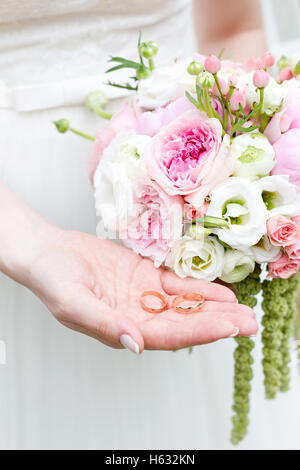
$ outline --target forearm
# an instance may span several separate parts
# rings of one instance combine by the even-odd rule
[[[223,48],[225,48],[224,58],[230,56],[232,60],[244,62],[252,56],[259,55],[266,50],[266,43],[259,0],[194,0],[194,16],[199,52],[206,54],[214,54],[218,55]]]
[[[48,222],[29,206],[18,196],[0,182],[0,215],[1,219],[0,228],[0,271],[22,284],[26,284],[26,274],[40,249],[57,237],[60,230]]]

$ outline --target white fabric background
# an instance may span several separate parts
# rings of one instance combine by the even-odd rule
[[[88,338],[65,329],[54,320],[40,301],[27,290],[2,276],[0,280],[0,338],[7,344],[7,366],[0,366],[0,449],[196,449],[229,449],[234,341],[230,339],[213,345],[196,348],[190,357],[186,352],[146,352],[139,358],[126,351],[111,350]],[[126,48],[129,52],[136,39],[136,29],[141,19],[149,21],[148,35],[162,43],[163,50],[175,55],[182,46],[182,33],[189,19],[180,10],[187,2],[173,1],[152,3],[151,16],[148,16],[147,2],[127,1],[118,2],[83,0],[26,2],[14,1],[3,0],[0,9],[10,23],[0,25],[0,70],[8,84],[57,79],[55,70],[48,66],[49,78],[43,54],[44,47],[51,56],[51,64],[63,62],[73,40],[75,49],[78,17],[82,18],[83,48],[96,48],[102,68],[106,54],[124,44],[124,29],[128,32]],[[86,162],[91,150],[91,144],[70,134],[62,136],[56,133],[51,121],[64,116],[70,118],[73,126],[95,134],[101,122],[81,107],[18,114],[12,110],[0,110],[0,155],[2,179],[30,204],[55,223],[65,228],[95,233],[95,219],[92,192],[85,172]],[[240,449],[300,449],[298,426],[300,416],[299,403],[299,382],[296,366],[294,370],[293,390],[273,402],[264,401],[258,346],[253,388],[250,432]],[[95,62],[82,54],[83,65],[72,57],[65,74],[75,76],[83,70],[94,74]],[[100,47],[107,14],[112,6],[117,9],[110,19],[116,32],[113,42],[102,51]],[[95,8],[106,7],[106,13],[101,12],[97,40],[89,31]],[[57,38],[62,34],[61,25],[67,23],[66,49]],[[126,5],[126,29],[122,21],[121,6]],[[27,47],[19,49],[22,34]],[[60,19],[53,19],[53,11],[61,13]],[[47,14],[53,23],[47,31]],[[40,40],[39,35],[45,28],[48,33]],[[135,9],[139,3],[140,13],[136,19]],[[171,8],[170,15],[166,15],[167,6]]]

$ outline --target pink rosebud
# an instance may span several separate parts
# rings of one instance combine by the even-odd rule
[[[296,223],[290,219],[286,217],[282,216],[274,216],[268,220],[267,225],[267,232],[271,242],[275,246],[288,246],[294,244],[297,239],[298,235],[298,228]]]
[[[215,55],[211,55],[207,57],[205,61],[205,70],[210,73],[212,74],[216,74],[221,68],[221,63],[219,59]]]
[[[291,125],[292,120],[290,116],[286,113],[283,113],[280,118],[280,129],[282,133],[287,132],[289,129]]]
[[[285,67],[280,71],[280,75],[279,78],[281,82],[289,80],[293,78],[293,72],[291,67]]]
[[[247,64],[247,68],[250,70],[259,70],[263,68],[263,63],[261,58],[259,57],[254,57],[250,58]]]
[[[300,259],[294,260],[289,259],[286,254],[282,254],[282,256],[276,261],[268,264],[268,279],[277,278],[287,279],[298,272],[300,265]]]
[[[262,62],[265,67],[268,68],[272,67],[275,63],[275,58],[273,54],[269,52],[267,52],[263,54],[261,58],[262,58]]]
[[[235,112],[239,110],[239,105],[241,104],[244,108],[246,105],[246,94],[247,88],[246,86],[238,90],[237,87],[233,92],[231,97],[230,104],[232,111]]]
[[[300,240],[297,240],[294,244],[286,247],[285,251],[290,260],[300,260]]]
[[[229,85],[235,87],[237,86],[238,80],[238,76],[236,74],[232,74],[229,79]]]
[[[254,73],[253,78],[253,83],[255,87],[260,89],[264,88],[269,84],[270,78],[269,74],[266,71],[262,70],[258,70]]]

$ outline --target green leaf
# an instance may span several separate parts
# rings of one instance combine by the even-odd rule
[[[124,68],[124,65],[122,64],[115,66],[105,71],[105,73],[109,73],[120,69]]]
[[[140,64],[137,62],[120,57],[112,57],[107,61],[110,62],[118,62],[121,64],[123,64],[124,68],[134,68],[136,69],[140,67]]]
[[[109,80],[106,84],[110,86],[116,87],[117,88],[126,89],[134,91],[137,91],[137,86],[133,87],[130,83],[122,84],[115,83],[110,81]]]
[[[201,106],[193,97],[187,90],[185,93],[185,95],[195,107],[201,111],[202,111]]]

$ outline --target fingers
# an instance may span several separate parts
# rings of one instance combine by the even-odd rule
[[[212,300],[222,302],[227,302],[236,303],[237,301],[235,296],[233,292],[229,289],[219,284],[207,281],[197,280],[190,278],[180,279],[174,272],[163,271],[161,277],[162,286],[166,293],[170,295],[178,295],[183,294],[189,292],[196,292],[202,294],[208,300]]]
[[[118,348],[124,347],[133,352],[139,354],[143,351],[144,347],[143,337],[140,331],[132,320],[126,316],[118,313],[96,297],[89,289],[80,287],[76,297],[67,308],[67,313],[61,322],[67,325],[73,323],[73,328],[99,340],[105,344]]]
[[[240,315],[233,313],[204,312],[197,314],[177,314],[171,311],[167,311],[162,314],[155,317],[141,325],[141,331],[143,335],[146,349],[160,349],[173,350],[195,345],[205,344],[238,334],[242,336],[248,336],[255,335],[258,329],[256,321],[250,314]]]

